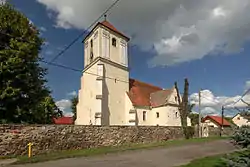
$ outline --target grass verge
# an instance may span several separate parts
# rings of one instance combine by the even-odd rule
[[[56,152],[45,154],[37,155],[30,158],[26,156],[14,157],[18,160],[13,164],[17,164],[34,163],[48,161],[62,159],[68,158],[85,157],[89,156],[102,155],[110,153],[116,153],[125,151],[134,150],[151,149],[159,147],[168,147],[179,146],[187,144],[198,143],[203,142],[209,142],[217,140],[227,139],[227,137],[214,137],[212,138],[197,138],[186,140],[172,140],[161,142],[150,143],[144,144],[133,144],[114,147],[107,147],[95,148],[80,150],[71,150]]]
[[[224,154],[212,156],[206,157],[199,159],[194,160],[192,161],[188,164],[180,166],[181,167],[219,167],[226,166],[226,165],[222,158],[225,158],[229,156],[230,157],[237,157],[242,154],[247,153],[248,152],[244,150],[245,151],[237,151],[233,153],[228,154]]]

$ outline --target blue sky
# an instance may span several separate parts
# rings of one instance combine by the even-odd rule
[[[137,46],[129,48],[131,72],[130,73],[131,77],[143,81],[166,88],[171,88],[176,80],[182,92],[183,90],[183,80],[187,77],[190,83],[190,94],[195,95],[201,88],[209,91],[204,93],[204,96],[210,97],[211,95],[213,100],[219,97],[231,97],[233,99],[244,92],[250,77],[250,63],[250,44],[246,39],[241,46],[244,50],[238,53],[219,53],[217,54],[205,53],[198,58],[195,58],[185,59],[185,55],[188,58],[191,54],[195,54],[198,52],[186,52],[186,54],[180,53],[181,58],[181,62],[173,63],[171,58],[165,59],[165,64],[154,63],[156,64],[153,68],[148,63],[158,55],[159,61],[163,61],[159,49],[146,49],[138,43],[136,38],[134,42],[132,37],[131,42]],[[60,10],[55,10],[53,4],[49,3],[50,0],[40,0],[39,2],[35,0],[27,0],[23,1],[17,0],[10,1],[16,8],[27,16],[41,31],[41,36],[45,39],[48,44],[44,46],[41,54],[44,59],[49,61],[60,52],[61,49],[67,45],[83,31],[73,20],[70,24],[77,25],[69,27],[57,26],[60,22],[58,14]],[[48,69],[48,84],[52,91],[53,96],[60,106],[67,111],[70,104],[68,100],[71,96],[70,93],[79,90],[81,73],[47,65],[41,64]],[[83,49],[83,45],[79,39],[74,45],[55,61],[56,63],[82,70],[83,68],[83,60],[84,56]],[[204,110],[209,107],[211,112],[211,106],[205,106]],[[212,109],[217,110],[219,106],[216,106]],[[124,32],[129,32],[128,27]],[[50,7],[51,10],[47,10],[46,7]],[[172,62],[167,65],[167,61]],[[135,36],[138,34],[134,31]],[[85,19],[83,15],[81,19]],[[203,47],[198,45],[196,47]],[[103,10],[98,11],[102,12]]]

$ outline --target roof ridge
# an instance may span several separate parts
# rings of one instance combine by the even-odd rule
[[[153,87],[158,88],[162,90],[164,89],[158,86],[156,86],[152,84],[147,83],[143,81],[140,81],[135,79],[129,78],[132,80],[137,81],[137,83],[150,86]]]

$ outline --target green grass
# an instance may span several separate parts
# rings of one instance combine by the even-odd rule
[[[221,159],[224,158],[226,158],[228,156],[232,157],[236,157],[247,152],[248,151],[236,151],[236,152],[226,155],[224,154],[212,156],[206,157],[199,159],[194,160],[190,162],[190,163],[186,165],[182,165],[181,167],[220,167],[225,166],[225,162]]]
[[[17,164],[34,163],[48,161],[61,159],[70,158],[83,157],[99,155],[104,155],[110,153],[117,153],[125,151],[134,150],[149,149],[153,149],[159,147],[168,147],[179,146],[183,145],[188,144],[203,142],[209,142],[217,140],[226,139],[228,138],[224,137],[222,138],[218,137],[214,137],[212,138],[200,138],[202,139],[197,138],[186,140],[172,140],[161,142],[150,143],[144,144],[133,144],[114,147],[107,147],[95,148],[80,150],[71,150],[56,152],[34,156],[30,158],[26,156],[14,157],[18,160],[14,163]]]

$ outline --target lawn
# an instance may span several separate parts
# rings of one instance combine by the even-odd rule
[[[228,138],[212,137],[214,138],[197,138],[186,140],[172,140],[161,142],[150,143],[144,144],[133,144],[114,147],[105,147],[88,149],[80,150],[70,150],[57,152],[46,154],[39,155],[29,158],[26,156],[16,157],[17,159],[18,160],[14,163],[17,164],[32,163],[48,161],[68,158],[83,157],[89,156],[102,155],[110,153],[115,153],[132,150],[151,149],[153,149],[159,147],[168,147],[179,146],[183,145],[188,144],[203,142],[209,142],[217,140],[226,139]]]
[[[226,155],[225,154],[221,155],[217,155],[208,157],[200,158],[202,159],[198,159],[191,161],[189,164],[185,165],[180,166],[182,167],[222,167],[226,166],[224,161],[221,159],[226,157],[228,156],[232,157],[236,157],[247,152],[248,151],[237,151],[237,152]]]

